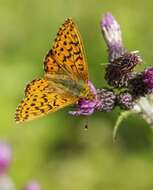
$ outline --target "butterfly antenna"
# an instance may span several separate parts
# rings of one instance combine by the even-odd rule
[[[100,63],[101,66],[105,66],[109,64],[109,62],[105,62],[107,63]]]

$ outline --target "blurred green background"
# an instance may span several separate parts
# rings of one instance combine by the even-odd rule
[[[138,116],[134,115],[123,122],[119,131],[117,142],[113,145],[112,138],[112,131],[116,120],[121,110],[117,109],[110,113],[96,113],[89,118],[89,130],[83,130],[86,120],[81,117],[77,118],[71,116],[67,113],[70,108],[66,108],[58,112],[22,125],[15,124],[14,119],[14,113],[17,106],[23,96],[23,90],[27,83],[32,80],[43,75],[43,67],[42,60],[46,53],[50,48],[59,27],[63,23],[66,18],[73,18],[77,23],[84,42],[90,73],[90,77],[96,87],[102,87],[106,85],[104,78],[103,80],[105,67],[100,64],[107,62],[107,55],[105,43],[102,37],[99,24],[101,17],[105,12],[110,11],[115,17],[121,25],[125,45],[131,50],[140,50],[144,60],[144,62],[140,69],[152,64],[153,56],[153,14],[152,10],[153,4],[153,0],[147,0],[143,1],[137,0],[119,0],[115,1],[109,0],[105,1],[101,0],[45,0],[41,1],[35,0],[0,0],[0,82],[1,86],[0,95],[0,138],[5,140],[12,144],[14,152],[12,166],[10,170],[10,174],[17,186],[17,189],[21,189],[25,182],[32,179],[37,179],[42,185],[44,190],[97,190],[101,189],[114,190],[129,190],[133,189],[146,190],[153,190],[153,133],[145,121]]]

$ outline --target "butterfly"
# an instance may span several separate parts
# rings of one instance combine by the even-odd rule
[[[43,78],[33,80],[26,86],[25,93],[25,97],[18,106],[16,110],[15,117],[15,121],[18,123],[31,120],[36,118],[42,116],[46,115],[51,112],[54,112],[66,106],[73,104],[77,104],[79,100],[84,98],[93,100],[94,96],[88,84],[89,77],[87,64],[82,41],[77,27],[75,23],[71,19],[67,19],[61,27],[60,27],[55,40],[52,48],[45,57],[44,62],[44,69],[45,73]]]

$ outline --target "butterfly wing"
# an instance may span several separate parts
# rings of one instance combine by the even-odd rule
[[[79,32],[76,25],[75,24],[71,19],[67,19],[60,29],[59,30],[51,51],[49,51],[49,52],[45,58],[44,64],[46,69],[45,68],[45,72],[50,73],[51,71],[51,64],[52,66],[52,70],[58,66],[58,68],[60,68],[70,75],[72,79],[77,80],[82,80],[87,82],[88,78],[88,69],[85,56],[83,45]],[[55,59],[54,64],[53,62]]]
[[[72,87],[74,83],[78,86],[80,86],[79,82],[80,83],[82,83],[80,89],[84,88],[84,92],[79,94],[84,94],[85,98],[88,90],[89,94],[88,96],[92,97],[93,96],[89,89],[89,87],[87,83],[89,77],[88,74],[88,67],[87,67],[85,55],[83,46],[79,32],[76,25],[75,24],[71,19],[67,19],[64,24],[60,28],[57,34],[57,36],[53,45],[53,48],[49,51],[44,60],[44,64],[45,76],[50,80],[55,80],[64,76],[68,76],[69,78],[69,87],[71,86]]]
[[[46,115],[51,112],[54,112],[68,105],[73,104],[77,102],[77,98],[71,94],[69,92],[64,90],[64,86],[62,90],[62,88],[57,86],[58,85],[53,83],[49,83],[44,77],[44,79],[40,79],[34,80],[30,83],[27,86],[25,92],[25,96],[24,100],[20,103],[16,110],[15,122],[20,123],[26,121],[31,120],[38,117]]]
[[[55,74],[63,74],[67,73],[55,59],[53,56],[53,53],[51,49],[46,56],[44,60],[44,69],[45,73],[54,75]]]

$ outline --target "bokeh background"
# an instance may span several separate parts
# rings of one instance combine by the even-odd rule
[[[87,120],[82,117],[79,118],[68,115],[70,108],[66,108],[58,112],[22,125],[15,124],[14,119],[14,113],[17,105],[23,97],[23,90],[27,83],[35,78],[43,76],[43,58],[51,46],[59,27],[67,17],[73,18],[77,23],[84,42],[90,73],[90,77],[96,87],[102,87],[106,86],[104,79],[105,64],[107,60],[106,46],[102,37],[99,24],[102,16],[105,12],[109,11],[113,14],[120,24],[122,29],[125,45],[131,50],[140,50],[144,63],[137,70],[144,68],[148,65],[152,65],[153,59],[153,15],[152,8],[153,4],[152,0],[147,0],[143,1],[137,0],[118,0],[114,1],[110,0],[105,1],[101,0],[45,0],[41,1],[35,0],[0,0],[0,139],[3,139],[12,145],[13,149],[13,159],[9,174],[18,188],[16,189],[21,189],[27,180],[36,179],[42,184],[42,190],[97,190],[101,189],[114,190],[129,190],[134,189],[145,190],[149,190],[153,189],[153,133],[149,126],[143,119],[136,115],[134,115],[124,121],[121,125],[116,143],[112,143],[112,132],[115,122],[121,111],[119,108],[110,113],[97,113],[89,118],[89,129],[85,131],[84,126]]]

